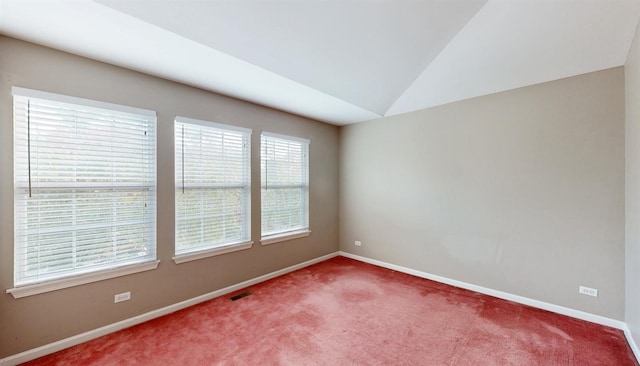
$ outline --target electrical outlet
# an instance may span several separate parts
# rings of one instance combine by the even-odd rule
[[[583,286],[579,286],[579,293],[582,294],[590,296],[597,297],[598,295],[598,290],[596,289],[591,288]]]
[[[131,296],[131,292],[123,292],[125,293],[116,294],[114,297],[114,303],[117,303],[130,300]]]
[[[360,246],[363,244],[359,241],[355,241],[355,246]]]

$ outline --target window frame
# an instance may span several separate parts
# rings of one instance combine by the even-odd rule
[[[174,121],[174,161],[175,204],[174,215],[175,224],[174,247],[174,262],[178,264],[200,259],[252,248],[253,243],[251,236],[251,142],[252,129],[231,125],[179,116],[175,116]],[[244,146],[243,157],[247,159],[242,162],[243,166],[244,181],[237,184],[221,185],[210,189],[242,188],[244,218],[243,222],[244,234],[240,240],[220,243],[209,246],[198,246],[191,250],[178,251],[179,219],[178,204],[181,175],[184,171],[179,172],[179,165],[183,166],[184,151],[178,151],[179,143],[184,147],[178,136],[178,124],[198,126],[228,133],[238,134],[242,135]],[[190,187],[194,189],[206,189],[205,185],[201,184]],[[199,219],[204,220],[203,215]]]
[[[311,234],[310,225],[310,201],[309,197],[310,187],[310,181],[309,177],[310,167],[309,162],[310,140],[298,137],[262,131],[260,142],[261,198],[261,245],[267,245],[309,236]],[[265,155],[265,140],[269,139],[278,140],[283,142],[297,144],[301,145],[302,155],[301,159],[303,175],[303,182],[294,186],[302,188],[303,193],[301,203],[303,210],[302,225],[298,227],[290,227],[264,234],[265,206],[265,190],[269,188],[273,189],[275,184],[269,184],[264,180],[268,175],[268,164],[264,165]],[[292,188],[291,184],[280,185],[276,184],[274,189],[281,189]]]
[[[70,96],[28,89],[14,86],[12,90],[13,99],[14,149],[13,163],[14,167],[14,221],[13,288],[7,290],[14,298],[18,298],[121,276],[156,269],[160,261],[157,258],[157,119],[155,111]],[[29,242],[20,236],[27,234],[26,213],[22,214],[27,204],[26,192],[31,190],[31,160],[36,153],[31,153],[30,135],[25,139],[16,135],[23,130],[24,117],[18,117],[18,111],[30,110],[30,102],[49,104],[52,108],[69,109],[78,113],[91,113],[100,110],[113,113],[113,119],[119,119],[124,114],[141,119],[151,127],[152,139],[139,146],[148,148],[149,154],[143,155],[151,160],[144,162],[150,170],[144,183],[126,184],[123,193],[141,189],[146,191],[144,218],[139,229],[144,235],[145,250],[149,251],[148,255],[126,257],[125,260],[115,260],[111,262],[102,262],[84,268],[75,264],[68,270],[46,274],[28,275],[19,272],[26,258],[17,258]],[[104,191],[122,189],[122,183],[97,183],[90,184],[73,181],[69,183],[53,183],[40,187],[34,182],[34,190],[46,190],[51,184],[60,186],[59,188],[67,191],[67,195],[82,189],[100,189]],[[69,230],[76,235],[79,229],[78,223],[69,225],[60,224],[54,227]],[[29,170],[27,174],[29,189],[24,176],[24,162],[18,163],[18,159],[24,159],[25,147],[28,152],[26,158]],[[110,226],[104,225],[96,227],[96,231]],[[60,143],[52,143],[53,148],[60,148]],[[27,131],[30,131],[29,118],[27,116]],[[74,200],[70,207],[77,207],[78,203]],[[82,123],[77,119],[70,123]],[[17,105],[27,103],[26,107]],[[77,148],[72,151],[83,151]],[[77,167],[77,162],[71,166]]]

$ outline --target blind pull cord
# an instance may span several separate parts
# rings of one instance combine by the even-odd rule
[[[184,152],[184,123],[181,127],[182,134],[181,139],[182,139],[181,146],[181,150],[182,170],[182,192],[184,195],[185,191],[185,171],[184,173],[185,166],[184,161],[185,163]]]
[[[265,158],[265,190],[268,190],[268,179],[269,175],[268,166],[268,155],[267,157],[268,149],[266,145],[267,145],[266,143],[264,148],[265,150],[264,154]]]
[[[27,103],[27,134],[28,142],[27,146],[28,150],[28,182],[29,198],[33,197],[32,196],[32,188],[31,165],[31,147],[30,124],[30,100],[28,100]]]

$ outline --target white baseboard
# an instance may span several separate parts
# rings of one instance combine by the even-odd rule
[[[629,327],[625,324],[624,330],[625,336],[638,362],[640,362],[640,350],[637,343],[635,341],[633,337],[633,335]]]
[[[365,257],[360,256],[340,251],[323,256],[248,280],[231,286],[134,317],[74,336],[14,355],[0,359],[0,365],[12,366],[32,360],[100,337],[192,306],[297,270],[326,260],[340,255],[352,259],[442,283],[530,306],[611,327],[623,330],[629,344],[638,360],[640,360],[640,352],[626,323],[621,321],[565,307],[463,282]]]
[[[364,257],[341,251],[339,255],[367,263],[409,274],[419,277],[465,289],[507,300],[560,314],[587,321],[623,330],[627,327],[625,322],[589,313],[557,305],[525,297],[504,292],[460,281],[451,279],[428,273],[400,266],[377,260]]]
[[[99,328],[17,354],[0,359],[0,365],[5,366],[11,366],[26,362],[97,338],[171,313],[184,309],[189,307],[268,280],[323,261],[338,256],[340,252],[336,252],[301,263],[279,270],[206,294],[152,311]]]

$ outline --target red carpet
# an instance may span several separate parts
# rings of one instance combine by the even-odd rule
[[[27,363],[31,365],[475,365],[638,365],[621,331],[429,281],[341,257],[338,257],[249,288],[252,295],[231,302],[228,295]]]

